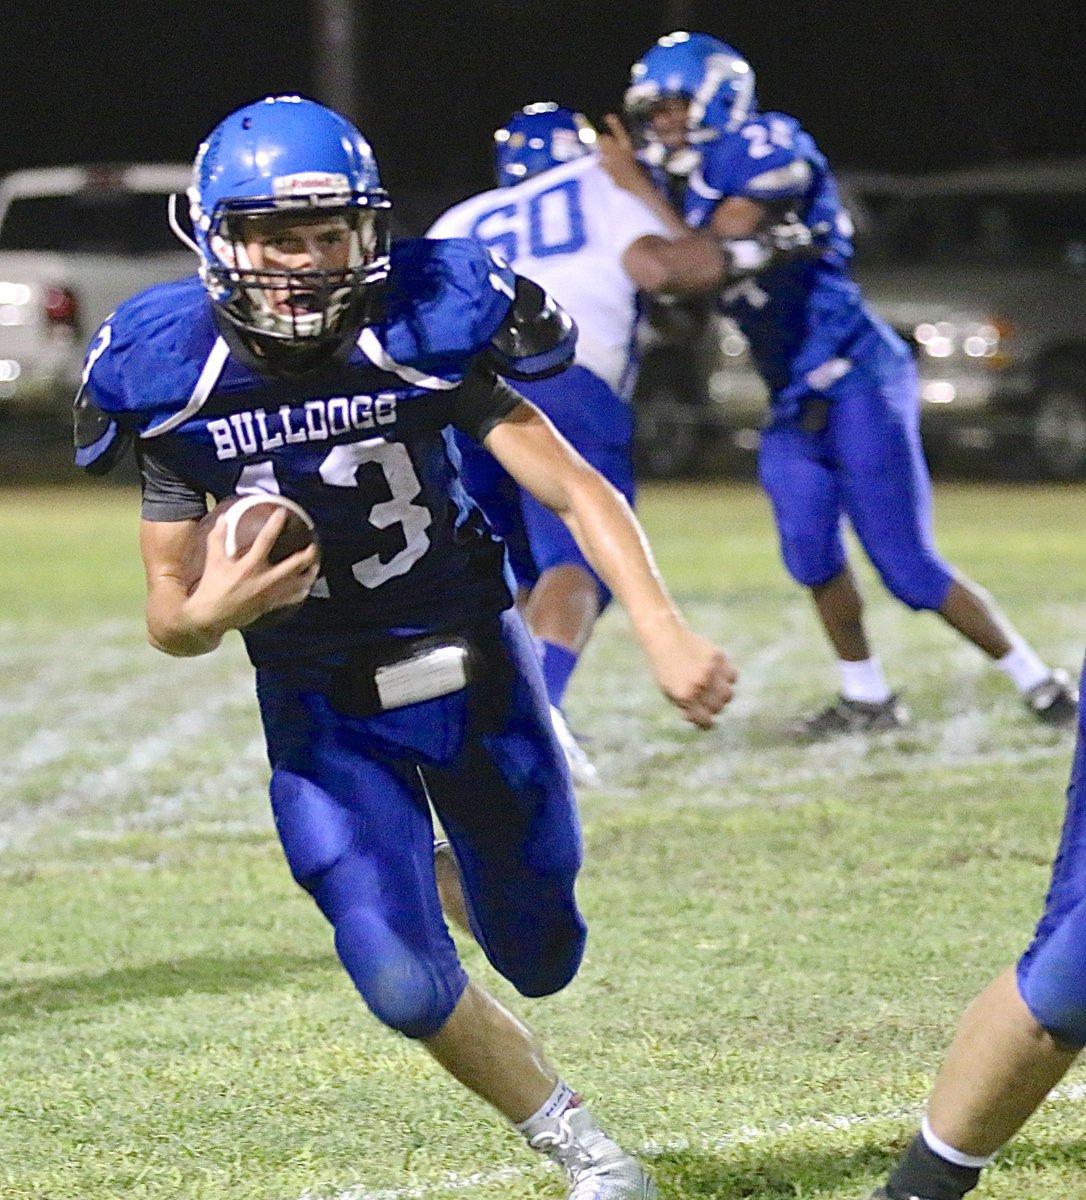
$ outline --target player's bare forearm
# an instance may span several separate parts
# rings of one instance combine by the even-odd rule
[[[589,562],[626,609],[657,682],[668,698],[694,723],[705,728],[730,698],[736,673],[723,651],[690,629],[661,578],[645,535],[624,497],[570,447],[532,406],[525,404],[488,434],[486,445],[516,480],[565,521]]]
[[[623,267],[640,290],[652,293],[699,294],[715,289],[725,277],[726,259],[716,240],[697,233],[671,240],[655,236],[645,236],[632,243],[623,254]]]
[[[147,594],[146,619],[149,643],[157,649],[172,656],[189,657],[205,654],[217,648],[226,630],[211,626],[193,613],[183,592],[179,595],[173,594],[173,585],[167,580],[163,580]]]
[[[714,717],[731,699],[737,674],[724,651],[689,628],[658,571],[648,542],[625,498],[595,473],[575,489],[565,520],[589,561],[626,609],[657,682],[667,698],[694,724],[705,729],[712,725]]]
[[[155,648],[172,656],[189,657],[210,652],[218,646],[225,631],[210,624],[201,610],[200,601],[193,605],[182,578],[182,565],[196,522],[156,522],[142,521],[140,529],[140,544],[146,576],[147,594],[145,613],[148,639]]]
[[[623,496],[579,455],[535,407],[525,402],[488,434],[485,445],[517,481],[566,523],[592,566],[624,606],[628,607],[637,627],[638,617],[646,627],[663,619],[681,619],[657,571],[641,528]]]

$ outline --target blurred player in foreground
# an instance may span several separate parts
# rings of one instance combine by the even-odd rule
[[[1065,671],[1050,669],[998,609],[989,594],[948,565],[937,553],[931,527],[931,484],[920,440],[916,369],[905,343],[867,307],[849,273],[853,231],[825,156],[792,116],[758,112],[752,68],[734,48],[706,34],[678,32],[660,39],[633,68],[623,111],[651,177],[635,159],[634,146],[616,120],[602,143],[603,163],[619,183],[641,197],[658,189],[676,198],[687,223],[721,242],[729,258],[720,303],[738,324],[770,392],[770,415],[760,441],[759,474],[772,503],[786,569],[810,591],[821,624],[838,658],[841,694],[828,707],[800,723],[796,732],[811,737],[894,728],[907,723],[907,710],[890,688],[864,628],[862,598],[846,555],[841,520],[847,518],[889,592],[911,609],[935,612],[1007,674],[1032,715],[1049,724],[1069,725],[1075,720],[1076,692]]]
[[[653,196],[648,204],[616,186],[601,168],[595,152],[596,134],[583,115],[547,101],[520,109],[495,135],[497,188],[460,202],[437,219],[427,236],[477,238],[519,274],[541,285],[574,319],[579,328],[575,364],[558,376],[519,384],[524,395],[551,420],[559,432],[632,503],[634,499],[632,389],[635,378],[634,343],[639,291],[704,292],[719,278],[724,259],[715,245],[693,236],[676,212]],[[555,724],[576,785],[596,783],[595,767],[568,728],[562,708],[566,686],[610,593],[559,516],[517,483],[488,452],[461,435],[464,485],[508,544],[528,626],[536,638]]]
[[[467,977],[442,917],[434,875],[432,805],[457,855],[473,933],[492,965],[525,996],[544,996],[565,987],[579,967],[587,931],[573,897],[582,844],[568,771],[554,734],[538,661],[503,572],[503,550],[458,479],[452,426],[480,440],[510,474],[565,520],[607,585],[625,605],[656,682],[689,721],[706,728],[730,697],[735,673],[724,653],[688,628],[659,578],[627,503],[499,375],[531,379],[564,367],[573,354],[574,325],[548,295],[470,240],[388,242],[388,200],[368,143],[346,119],[311,100],[279,95],[226,116],[199,149],[189,199],[199,277],[151,288],[121,305],[90,346],[76,412],[77,462],[94,473],[105,469],[134,438],[143,478],[141,545],[147,578],[147,625],[151,644],[173,656],[210,653],[230,629],[241,629],[252,662],[270,761],[272,813],[291,871],[333,925],[338,956],[369,1008],[385,1025],[421,1042],[438,1062],[566,1170],[574,1200],[626,1200],[654,1192],[640,1165],[609,1138],[548,1061],[528,1028]],[[206,499],[240,493],[282,493],[311,514],[320,541],[273,566],[267,557],[282,522],[273,516],[248,552],[230,558],[221,524],[208,535],[205,570],[190,592],[184,567]],[[259,618],[303,601],[297,611],[270,626]]]
[[[1076,748],[1071,771],[1064,825],[1045,906],[1031,944],[1015,966],[1001,974],[968,1006],[934,1084],[921,1128],[883,1187],[874,1192],[871,1200],[959,1200],[976,1186],[983,1168],[1023,1125],[1076,1060],[1086,1042],[1086,705],[1080,698]]]

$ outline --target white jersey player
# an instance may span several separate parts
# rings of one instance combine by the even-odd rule
[[[702,291],[719,277],[723,262],[713,241],[692,234],[664,202],[652,207],[613,184],[594,154],[595,132],[582,115],[549,102],[526,106],[495,134],[498,187],[463,201],[439,217],[427,235],[432,238],[471,237],[481,241],[519,274],[541,285],[577,321],[578,339],[574,366],[551,378],[518,383],[519,390],[549,417],[562,434],[632,502],[635,494],[632,461],[633,417],[629,402],[635,376],[634,342],[640,291]],[[569,679],[596,619],[611,597],[581,553],[565,524],[516,486],[488,454],[464,439],[464,478],[469,490],[509,546],[511,563],[524,598],[524,613],[538,644],[556,727],[577,782],[593,783],[596,772],[566,726],[560,706]]]

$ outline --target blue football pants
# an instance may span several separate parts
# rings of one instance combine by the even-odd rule
[[[431,803],[457,856],[474,933],[489,960],[523,995],[537,996],[557,992],[575,975],[583,953],[586,929],[574,899],[574,881],[581,862],[581,835],[568,770],[555,739],[536,653],[521,618],[512,610],[497,620],[488,653],[499,669],[458,692],[361,719],[334,711],[325,693],[301,688],[287,676],[265,671],[258,673],[258,694],[272,768],[271,801],[277,830],[294,878],[311,895],[334,928],[336,951],[366,1003],[381,1021],[411,1037],[428,1037],[443,1027],[468,981],[441,913],[434,873]]]
[[[1067,805],[1061,837],[1053,866],[1043,914],[1037,925],[1032,943],[1017,964],[1019,992],[1040,1026],[1071,1046],[1086,1046],[1086,690],[1086,674],[1081,681],[1077,738],[1067,794]]]
[[[832,581],[847,565],[841,518],[847,518],[887,589],[911,609],[939,610],[954,578],[933,544],[930,479],[920,439],[916,371],[910,359],[873,332],[854,347],[852,370],[812,402],[827,404],[824,429],[809,433],[795,420],[776,420],[762,435],[758,472],[773,506],[783,560],[792,578],[811,588]]]

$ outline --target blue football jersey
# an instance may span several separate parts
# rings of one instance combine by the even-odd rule
[[[702,145],[702,162],[691,176],[683,198],[684,217],[696,228],[708,223],[718,203],[735,195],[766,204],[791,201],[797,218],[813,229],[820,227],[826,250],[815,260],[785,262],[723,291],[723,306],[744,332],[759,370],[770,389],[775,407],[789,409],[800,396],[818,389],[818,367],[848,353],[849,346],[876,321],[864,306],[848,267],[852,252],[852,225],[827,162],[811,136],[791,116],[771,113],[757,115],[737,130]],[[795,164],[804,163],[807,169],[797,174]]]
[[[514,296],[515,275],[474,240],[396,242],[382,323],[362,329],[348,359],[296,378],[258,374],[235,355],[221,335],[203,286],[196,277],[151,288],[123,304],[99,332],[88,353],[83,389],[118,428],[131,430],[144,457],[202,497],[261,491],[282,493],[301,504],[313,517],[322,548],[322,575],[300,612],[273,628],[245,633],[249,653],[258,666],[334,652],[359,639],[466,627],[491,617],[511,603],[502,567],[504,550],[459,482],[459,459],[450,426],[458,423],[477,435],[514,407],[517,393],[498,387],[485,400],[491,411],[475,412],[462,385],[470,365],[506,319]],[[555,358],[572,358],[574,333]],[[200,515],[172,508],[163,519]],[[98,450],[92,446],[81,453],[86,466]]]

